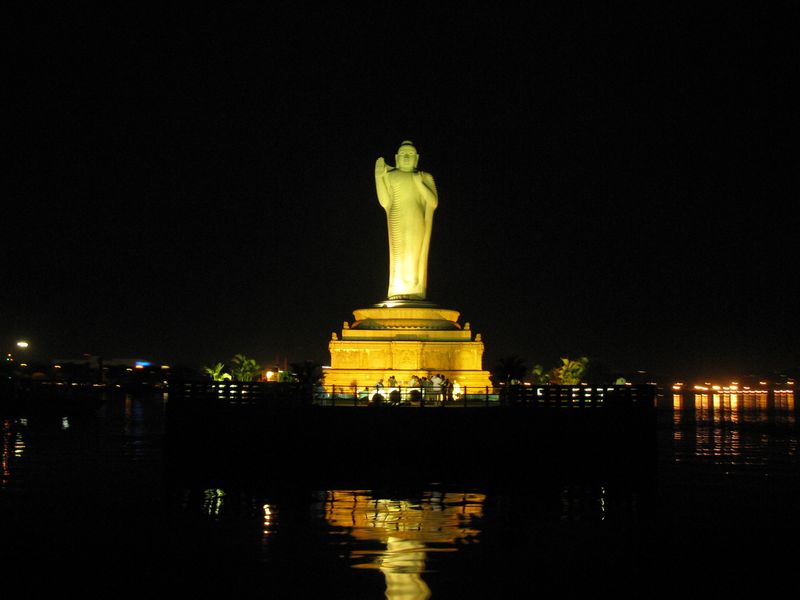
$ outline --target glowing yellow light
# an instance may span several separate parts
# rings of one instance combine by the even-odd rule
[[[266,373],[266,375],[267,381],[271,381],[275,375],[275,374],[272,370],[268,370]]]
[[[171,368],[170,367],[169,365],[161,365],[161,369],[163,370],[167,370]]]
[[[20,348],[27,348],[29,347],[29,343],[26,341],[19,341],[15,344]]]
[[[26,367],[28,366],[27,363],[22,363],[21,362],[20,367]]]
[[[60,369],[62,368],[61,365],[54,365],[55,370],[56,369]]]
[[[145,367],[142,365],[137,364],[134,368],[138,370],[141,370]]]
[[[207,489],[203,491],[204,499],[204,508],[207,515],[214,517],[219,516],[222,507],[224,503],[224,498],[227,494],[221,489]]]
[[[14,446],[14,454],[17,458],[22,457],[26,448],[24,440],[22,437],[21,433],[18,432],[15,437]],[[22,420],[21,418],[20,422],[22,425],[27,426],[27,420]]]
[[[718,385],[715,385],[711,386],[713,390],[719,390],[722,388]]]
[[[273,512],[271,506],[268,504],[264,504],[262,508],[264,517],[263,526],[263,534],[268,536],[271,532],[271,530],[273,523]]]

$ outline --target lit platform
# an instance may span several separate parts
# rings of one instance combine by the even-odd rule
[[[475,389],[490,386],[489,373],[481,368],[484,347],[480,334],[473,335],[468,323],[462,326],[458,321],[460,313],[455,310],[440,308],[430,303],[409,301],[387,301],[373,307],[353,310],[355,320],[351,323],[345,322],[340,334],[333,333],[329,346],[331,357],[330,369],[325,370],[325,385],[369,387],[381,380],[386,384],[390,376],[394,376],[398,385],[410,386],[412,376],[430,377],[438,373],[461,386]]]

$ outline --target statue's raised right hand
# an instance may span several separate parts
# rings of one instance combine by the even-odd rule
[[[383,157],[379,157],[376,162],[375,169],[375,173],[376,177],[381,176],[388,172],[388,168],[385,162]]]

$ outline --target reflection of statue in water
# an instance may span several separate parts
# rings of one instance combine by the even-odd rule
[[[390,269],[388,295],[389,299],[425,299],[427,282],[427,261],[432,227],[433,213],[438,204],[438,197],[433,178],[430,174],[416,170],[419,156],[412,142],[404,140],[398,149],[395,168],[387,166],[382,157],[376,161],[375,174],[377,195],[380,203],[387,213],[390,257]]]
[[[426,562],[426,544],[419,540],[406,538],[401,535],[397,536],[388,535],[386,543],[387,548],[380,560],[380,569],[384,574],[386,582],[386,590],[385,595],[388,600],[428,600],[432,594],[429,587],[420,574],[425,572]]]

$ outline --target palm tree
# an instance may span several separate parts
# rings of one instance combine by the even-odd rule
[[[541,364],[538,364],[533,367],[531,372],[532,382],[535,384],[545,384],[550,383],[550,375]]]
[[[564,357],[561,358],[562,364],[552,369],[549,374],[550,382],[565,385],[576,385],[580,383],[589,362],[589,358],[584,356],[574,360]]]
[[[251,359],[242,354],[236,354],[231,361],[231,369],[235,381],[253,381],[260,372],[260,367],[254,359]]]
[[[210,376],[213,381],[217,381],[230,380],[232,375],[223,372],[225,367],[223,363],[218,362],[211,366],[204,366],[202,370],[206,374]]]
[[[523,358],[515,354],[500,358],[494,367],[491,372],[491,379],[495,385],[506,384],[515,384],[520,383],[525,376],[527,371],[527,367]]]

